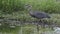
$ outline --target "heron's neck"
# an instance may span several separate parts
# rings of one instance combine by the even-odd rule
[[[33,15],[33,11],[31,10],[28,12]]]
[[[31,7],[27,9],[31,15],[32,13],[33,15],[33,11]]]

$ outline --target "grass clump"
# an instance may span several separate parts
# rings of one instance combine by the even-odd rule
[[[41,10],[45,12],[52,13],[60,13],[59,10],[60,12],[60,3],[55,0],[35,0],[37,1],[33,0],[0,0],[0,10],[3,10],[0,12],[11,13],[15,11],[22,11],[20,10],[24,11],[25,10],[24,7],[25,4],[31,4],[32,5],[34,10]]]
[[[19,0],[0,0],[0,10],[3,12],[5,12],[5,14],[8,13],[10,13],[21,10],[24,10],[24,7],[22,6],[24,6],[22,2]]]

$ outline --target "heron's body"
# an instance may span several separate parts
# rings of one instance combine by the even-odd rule
[[[46,13],[37,11],[33,11],[28,13],[33,17],[40,19],[46,18],[50,18],[50,16]]]

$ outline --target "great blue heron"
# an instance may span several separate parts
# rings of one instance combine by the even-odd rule
[[[47,13],[38,11],[32,10],[32,6],[30,4],[26,4],[25,7],[29,12],[29,14],[33,17],[40,19],[41,22],[41,19],[46,18],[50,18],[50,17]],[[39,30],[38,27],[37,29]],[[38,24],[40,24],[39,22]],[[42,24],[43,24],[43,23],[42,22]],[[38,25],[37,24],[37,26],[38,26]]]

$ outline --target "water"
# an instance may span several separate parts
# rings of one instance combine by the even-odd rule
[[[60,27],[54,27],[53,29],[55,30],[51,31],[47,31],[41,33],[43,34],[60,34]]]
[[[60,34],[60,28],[58,27],[54,27],[54,31],[53,31],[47,27],[48,28],[42,28],[44,29],[40,28],[38,33],[37,28],[37,26],[32,24],[30,24],[27,22],[29,24],[21,24],[20,21],[14,21],[8,20],[10,21],[7,20],[7,24],[9,22],[10,24],[10,25],[14,25],[15,26],[6,27],[5,28],[2,26],[3,28],[0,27],[0,32],[0,34]],[[1,22],[4,23],[4,21],[6,22],[5,20]],[[0,22],[0,26],[3,24],[1,24]],[[7,25],[5,25],[7,26],[9,25]],[[18,26],[18,24],[19,24],[19,25]],[[17,25],[17,26],[16,27],[16,25]]]
[[[44,28],[44,29],[41,28],[38,33],[35,25],[23,25],[25,26],[20,26],[15,28],[11,28],[10,30],[10,28],[4,29],[2,29],[2,32],[0,29],[0,34],[38,34],[36,33],[43,34],[60,34],[60,28],[58,27],[54,27],[54,30],[53,31],[48,28]]]

